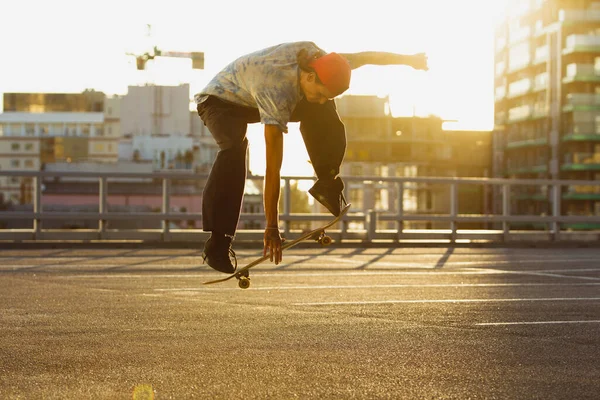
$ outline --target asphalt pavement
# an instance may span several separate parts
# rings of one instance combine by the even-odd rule
[[[600,248],[345,248],[334,247],[290,249],[281,265],[263,264],[251,270],[251,288],[239,289],[235,280],[208,286],[201,283],[222,275],[201,264],[199,251],[182,249],[0,249],[0,399],[206,399],[377,398],[410,399],[597,399],[600,395]],[[241,266],[260,254],[260,250],[246,249],[237,252]]]

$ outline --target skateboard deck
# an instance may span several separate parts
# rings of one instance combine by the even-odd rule
[[[338,216],[323,226],[305,233],[293,241],[285,242],[281,248],[282,252],[300,243],[305,240],[312,239],[316,240],[323,245],[329,245],[332,241],[330,237],[325,235],[325,230],[337,223],[348,211],[351,205],[347,203],[341,211],[339,216]],[[249,269],[265,261],[271,259],[269,255],[263,256],[251,262],[244,267],[232,274],[226,277],[220,279],[204,282],[205,285],[218,283],[227,281],[235,277],[238,281],[239,288],[247,289],[250,285]]]

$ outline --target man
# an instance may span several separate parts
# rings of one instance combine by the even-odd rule
[[[246,154],[248,146],[246,135],[247,124],[261,122],[264,126],[266,149],[266,169],[264,185],[264,205],[266,220],[263,252],[277,265],[282,259],[278,207],[280,191],[280,172],[283,154],[283,134],[287,132],[287,122],[300,122],[300,130],[318,180],[308,192],[334,215],[338,216],[345,201],[342,193],[344,184],[338,175],[346,147],[345,128],[338,115],[333,99],[348,89],[352,70],[364,65],[407,65],[419,70],[428,70],[427,57],[423,54],[409,55],[381,52],[365,52],[350,54],[327,53],[311,42],[295,42],[277,45],[238,58],[217,74],[201,92],[195,95],[199,115],[212,134],[220,148],[203,192],[203,230],[211,232],[211,236],[205,244],[203,258],[213,269],[231,274],[236,270],[231,259],[236,257],[231,246],[240,216],[246,175]]]

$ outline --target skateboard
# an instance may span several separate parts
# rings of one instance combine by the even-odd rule
[[[337,223],[348,211],[351,205],[352,204],[346,204],[338,216],[323,226],[303,234],[295,240],[285,243],[282,247],[282,251],[286,250],[296,245],[305,240],[315,240],[323,246],[331,245],[333,239],[325,234],[325,230]],[[267,254],[267,256],[263,256],[251,262],[243,268],[228,276],[220,279],[204,282],[205,285],[218,283],[227,281],[233,278],[238,279],[238,286],[243,289],[247,289],[250,285],[249,269],[271,258]]]

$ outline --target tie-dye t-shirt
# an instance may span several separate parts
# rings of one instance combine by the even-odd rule
[[[296,42],[282,44],[264,49],[241,57],[229,64],[211,80],[203,90],[195,95],[195,100],[198,105],[211,95],[232,103],[259,109],[262,124],[278,125],[283,131],[287,133],[287,124],[296,105],[303,97],[299,82],[300,71],[297,60],[298,53],[304,48],[309,56],[323,51],[311,42]]]

